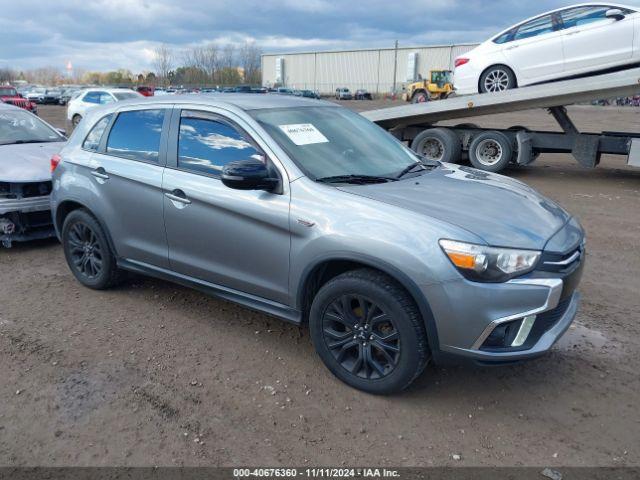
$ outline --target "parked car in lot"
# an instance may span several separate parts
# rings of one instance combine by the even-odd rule
[[[455,60],[454,86],[458,94],[497,92],[522,86],[590,73],[612,68],[640,63],[640,15],[637,8],[614,4],[590,3],[561,8],[535,17],[509,28]]]
[[[36,103],[42,103],[46,89],[44,88],[39,87],[31,89],[27,92],[26,97],[29,101]]]
[[[35,102],[32,102],[22,96],[14,87],[10,86],[0,86],[0,102],[7,104],[13,105],[24,109],[32,113],[37,114],[37,106]]]
[[[84,286],[101,290],[116,284],[122,269],[172,280],[296,323],[308,323],[313,344],[328,369],[347,384],[372,393],[391,393],[405,388],[420,374],[431,358],[437,361],[456,356],[485,364],[507,363],[543,355],[566,330],[576,314],[584,255],[584,233],[578,221],[556,204],[517,180],[460,166],[423,161],[391,135],[354,112],[331,103],[288,96],[231,94],[217,97],[188,97],[128,102],[91,110],[54,161],[52,204],[54,221],[71,271]]]
[[[305,89],[303,90],[299,90],[299,96],[306,98],[317,99],[321,99],[320,95],[316,92],[312,90]]]
[[[354,99],[357,100],[373,100],[373,98],[370,92],[369,92],[365,89],[358,89],[354,94]]]
[[[137,92],[144,96],[149,97],[154,96],[155,88],[152,86],[138,86],[136,89]]]
[[[0,244],[5,247],[10,247],[12,242],[16,242],[55,236],[50,213],[51,172],[50,167],[50,158],[60,150],[66,139],[59,131],[29,112],[12,105],[0,104]]]
[[[61,105],[67,105],[70,100],[76,96],[81,92],[81,89],[77,88],[67,88],[62,91],[62,92],[60,96],[59,103]]]
[[[74,129],[89,109],[93,108],[99,105],[103,105],[129,99],[144,98],[140,93],[128,89],[120,88],[115,89],[111,88],[93,88],[84,90],[81,94],[69,101],[67,109],[67,120]]]
[[[353,97],[349,89],[347,88],[337,88],[336,91],[335,96],[336,100],[351,100]]]
[[[275,91],[275,93],[283,95],[294,95],[295,91],[293,89],[285,87],[278,87]]]
[[[43,104],[55,105],[59,104],[62,93],[62,90],[58,89],[46,89],[43,94],[39,102]]]

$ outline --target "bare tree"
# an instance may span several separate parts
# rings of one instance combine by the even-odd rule
[[[173,64],[173,52],[167,45],[163,44],[155,48],[153,63],[156,74],[164,85],[167,85],[169,77],[169,73],[171,72]]]
[[[17,76],[16,72],[8,68],[2,67],[4,68],[0,68],[0,84],[1,84],[15,80]]]
[[[251,84],[257,84],[261,83],[261,56],[262,52],[260,48],[256,46],[254,42],[246,42],[239,51],[239,66],[243,69],[245,82]]]

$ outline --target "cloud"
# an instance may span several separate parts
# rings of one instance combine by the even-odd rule
[[[346,2],[335,0],[191,0],[187,3],[174,0],[70,0],[59,2],[44,0],[23,0],[19,2],[4,2],[0,22],[0,65],[20,69],[48,66],[63,67],[70,60],[74,67],[89,70],[107,70],[122,67],[137,72],[152,68],[153,50],[162,42],[177,50],[211,42],[241,44],[247,40],[253,40],[266,52],[301,51],[305,50],[380,47],[391,47],[396,39],[403,45],[440,44],[481,41],[512,24],[536,14],[566,5],[567,1],[545,0],[526,2],[519,0],[406,0],[400,3],[388,0]],[[630,4],[640,7],[640,0],[626,0]]]

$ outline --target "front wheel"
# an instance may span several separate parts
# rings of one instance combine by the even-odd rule
[[[316,296],[311,307],[309,322],[310,332],[315,349],[327,368],[338,378],[352,387],[374,394],[388,394],[404,390],[422,372],[429,359],[429,352],[425,327],[419,311],[412,298],[399,284],[383,273],[367,269],[361,269],[339,275],[323,286]]]
[[[419,103],[425,103],[429,101],[429,96],[424,92],[418,92],[413,95],[413,96],[410,102],[414,104]]]
[[[516,88],[517,84],[515,75],[509,67],[502,65],[497,65],[487,69],[481,76],[479,84],[480,88],[480,93],[496,93]]]

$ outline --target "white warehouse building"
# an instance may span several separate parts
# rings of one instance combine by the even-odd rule
[[[306,89],[313,90],[325,95],[333,94],[338,87],[348,87],[352,92],[358,89],[365,89],[374,94],[382,94],[391,93],[395,87],[397,93],[401,92],[403,86],[418,78],[427,78],[431,69],[453,69],[454,59],[474,48],[478,44],[459,44],[452,45],[367,49],[336,51],[266,54],[261,56],[262,84],[267,87],[281,86],[297,89]]]

